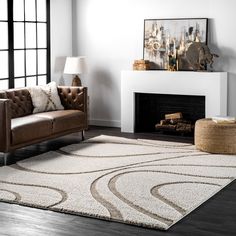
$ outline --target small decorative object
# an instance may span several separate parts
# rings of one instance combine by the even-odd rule
[[[68,74],[75,75],[72,82],[72,86],[82,86],[81,81],[81,80],[78,76],[78,75],[83,74],[87,72],[87,68],[86,61],[85,57],[67,57],[64,69],[64,74]]]
[[[174,57],[171,55],[169,55],[169,65],[168,70],[171,71],[177,71],[178,69],[178,61],[177,57],[178,56]]]
[[[135,60],[133,66],[133,70],[149,70],[150,68],[150,62],[148,60],[144,60],[140,59],[142,60]]]
[[[193,42],[191,43],[190,43],[185,55],[180,58],[179,57],[179,62],[181,65],[182,69],[198,71],[207,69],[207,64],[211,65],[210,66],[210,68],[212,68],[213,60],[214,57],[219,57],[218,55],[210,52],[210,50],[206,44],[199,42]],[[185,62],[183,61],[184,59],[185,61]]]
[[[151,69],[174,70],[185,70],[185,68],[181,68],[181,65],[178,64],[178,57],[184,55],[184,57],[190,42],[200,42],[206,45],[207,41],[207,18],[193,18],[191,19],[152,19],[144,20],[144,45],[143,58],[150,61]]]

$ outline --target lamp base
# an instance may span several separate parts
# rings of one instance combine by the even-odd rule
[[[82,86],[81,81],[81,80],[77,75],[73,78],[72,82],[72,86],[77,86],[78,87]]]

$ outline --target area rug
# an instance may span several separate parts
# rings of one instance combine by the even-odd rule
[[[137,139],[136,140],[102,135],[77,144],[64,147],[57,151],[53,151],[21,161],[13,165],[0,168],[0,201],[56,211],[81,215],[152,228],[166,230],[215,194],[235,179],[236,175],[236,156],[220,155],[214,155],[197,151],[193,145],[187,144]]]

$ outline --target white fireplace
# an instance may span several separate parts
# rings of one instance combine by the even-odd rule
[[[205,96],[205,111],[206,117],[210,117],[218,115],[225,116],[227,115],[227,72],[204,72],[180,71],[176,72],[164,71],[122,71],[121,74],[121,131],[134,133],[135,115],[135,93],[169,94],[178,95],[188,95]]]

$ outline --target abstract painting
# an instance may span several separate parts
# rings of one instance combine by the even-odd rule
[[[199,42],[207,44],[207,28],[208,18],[192,18],[190,19],[148,19],[144,20],[144,43],[143,58],[150,61],[151,65],[151,69],[170,70],[175,70],[174,66],[177,66],[178,57],[184,57],[185,54],[189,46],[194,42]],[[184,68],[178,68],[180,70]]]

